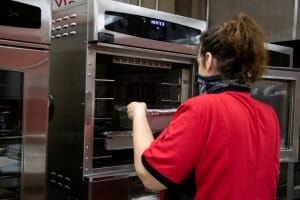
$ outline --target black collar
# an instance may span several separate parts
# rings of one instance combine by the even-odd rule
[[[242,83],[231,81],[229,83],[225,83],[221,82],[210,88],[205,92],[208,94],[217,93],[221,93],[227,91],[235,91],[246,92],[250,92],[250,86],[248,84]]]

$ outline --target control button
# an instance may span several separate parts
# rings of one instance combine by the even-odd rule
[[[50,29],[53,31],[55,31],[55,28],[53,27]]]
[[[68,20],[69,18],[69,16],[65,16],[64,15],[63,20]]]
[[[61,34],[57,34],[56,36],[55,34],[55,38],[61,38]]]
[[[55,184],[57,182],[55,180],[51,179],[50,182],[51,184]]]
[[[70,27],[68,26],[70,25],[67,24],[63,25],[63,27],[64,29]]]
[[[57,17],[56,22],[61,22],[62,20],[62,18],[58,18]]]
[[[51,170],[50,175],[55,176],[56,176],[56,173],[52,171]]]
[[[58,173],[57,178],[58,178],[62,179],[63,177],[63,175],[59,174]]]
[[[65,181],[69,183],[71,182],[71,179],[69,177],[65,177]]]
[[[51,38],[52,39],[54,39],[56,37],[52,35]]]
[[[68,34],[72,35],[76,35],[76,31],[72,31]]]
[[[77,25],[77,23],[75,22],[73,22],[69,24],[71,25],[69,26],[73,27]]]
[[[62,36],[65,37],[70,35],[67,33],[63,33]]]
[[[62,28],[61,26],[58,26],[54,29],[59,30],[63,29]]]
[[[52,24],[56,23],[55,22],[55,20],[52,20]]]
[[[70,18],[74,18],[78,16],[77,15],[76,13],[73,14],[72,15],[71,13]]]
[[[70,187],[68,186],[64,186],[64,188],[68,191],[70,191]]]

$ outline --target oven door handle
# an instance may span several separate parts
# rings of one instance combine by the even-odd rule
[[[48,118],[49,122],[53,119],[55,106],[54,103],[54,98],[52,94],[49,94],[49,99],[48,106],[49,114]]]

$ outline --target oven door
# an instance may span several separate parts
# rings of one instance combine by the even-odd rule
[[[293,162],[298,161],[299,141],[300,115],[300,71],[298,70],[287,68],[270,67],[265,75],[262,80],[258,81],[255,85],[252,90],[252,95],[256,98],[272,106],[277,113],[281,129],[281,162]]]
[[[1,1],[0,8],[0,39],[5,39],[17,41],[36,43],[45,44],[50,44],[50,37],[51,15],[51,6],[49,0],[36,0],[32,1],[26,0],[16,0],[12,1],[11,0],[7,1]]]
[[[46,161],[46,147],[48,123],[48,102],[49,62],[48,58],[49,54],[49,50],[36,50],[21,48],[4,46],[0,44],[0,199],[46,199],[46,183],[45,179]]]

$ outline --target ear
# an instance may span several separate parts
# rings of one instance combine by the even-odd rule
[[[207,71],[211,71],[213,67],[213,57],[211,53],[210,52],[206,52],[205,55],[205,67]]]

